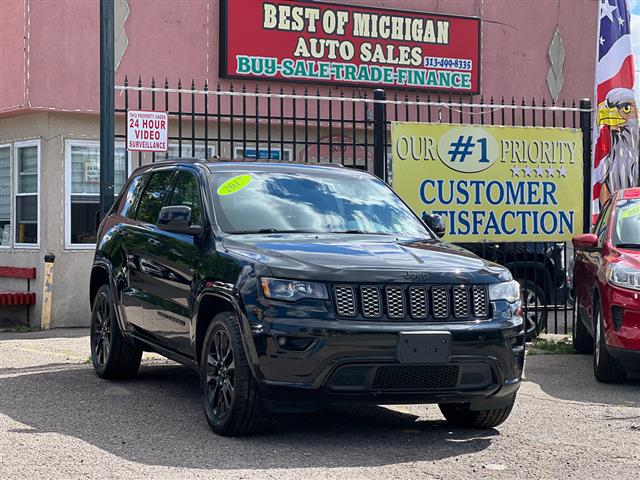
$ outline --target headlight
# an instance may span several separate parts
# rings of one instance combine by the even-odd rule
[[[517,281],[512,281],[500,283],[492,284],[489,285],[489,296],[490,300],[494,301],[498,300],[502,300],[506,301],[510,303],[514,303],[520,299],[520,287]]]
[[[288,280],[268,278],[261,278],[261,284],[263,293],[268,298],[277,300],[294,301],[305,298],[320,299],[328,299],[327,287],[323,283],[294,280]]]
[[[607,281],[612,285],[635,290],[640,290],[640,271],[625,264],[618,263],[616,264],[610,264],[607,266],[606,275]]]

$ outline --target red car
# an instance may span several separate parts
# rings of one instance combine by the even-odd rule
[[[577,318],[574,324],[573,341],[575,349],[581,353],[594,353],[594,373],[597,380],[604,382],[624,381],[629,371],[640,371],[640,187],[616,192],[603,207],[596,223],[594,233],[574,236],[575,257],[573,283],[575,289]]]

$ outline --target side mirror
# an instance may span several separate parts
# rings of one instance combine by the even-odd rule
[[[189,206],[167,206],[162,208],[159,214],[157,225],[160,230],[174,233],[192,235],[199,235],[202,231],[202,227],[191,225],[191,209]]]
[[[445,223],[441,215],[435,214],[429,214],[426,212],[422,212],[422,218],[423,222],[435,233],[438,238],[442,238],[446,231]]]
[[[583,234],[577,235],[573,237],[572,242],[575,248],[579,249],[588,250],[592,250],[597,247],[598,239],[596,235],[592,233]]]

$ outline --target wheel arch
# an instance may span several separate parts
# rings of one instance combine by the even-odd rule
[[[89,294],[90,308],[92,307],[98,290],[101,286],[105,284],[110,285],[110,277],[109,268],[102,264],[94,264],[92,268],[90,277]]]
[[[200,358],[205,335],[209,325],[215,316],[223,312],[229,311],[239,315],[239,310],[235,302],[224,296],[211,292],[206,292],[201,297],[197,307],[194,335],[194,359],[196,364],[200,365]]]

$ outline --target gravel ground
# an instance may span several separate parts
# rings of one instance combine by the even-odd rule
[[[0,479],[74,479],[78,478],[167,479],[207,478],[226,479],[352,479],[468,479],[472,478],[523,479],[637,479],[640,471],[640,379],[613,386],[600,385],[592,378],[590,357],[575,355],[534,355],[527,359],[526,377],[510,420],[495,430],[452,430],[445,424],[436,406],[380,407],[336,410],[314,415],[299,415],[283,418],[277,429],[259,437],[231,439],[214,435],[206,425],[201,408],[197,376],[189,370],[153,355],[146,355],[137,380],[115,383],[97,379],[88,363],[89,351],[86,329],[0,334]]]

